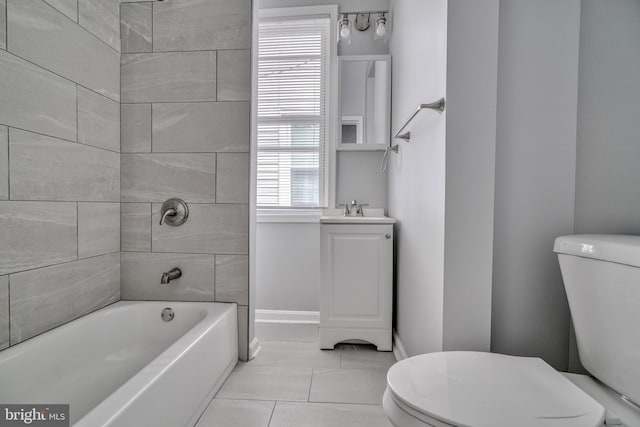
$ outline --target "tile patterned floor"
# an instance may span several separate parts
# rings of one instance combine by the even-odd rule
[[[334,350],[320,350],[317,345],[317,325],[289,325],[257,324],[255,333],[260,338],[262,349],[253,361],[238,364],[199,421],[196,427],[392,427],[382,409],[381,402],[386,383],[386,371],[395,361],[393,354],[388,352],[377,352],[373,346],[342,344]]]

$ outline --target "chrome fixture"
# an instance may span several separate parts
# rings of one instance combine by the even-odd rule
[[[168,284],[172,281],[178,279],[182,276],[182,271],[178,268],[173,268],[173,269],[169,271],[162,274],[161,280],[161,284]]]
[[[357,216],[361,217],[364,216],[363,211],[363,207],[366,207],[370,205],[368,204],[358,204],[357,200],[352,200],[350,208],[350,212],[351,216]]]
[[[386,147],[385,152],[383,156],[380,169],[380,173],[384,173],[386,170],[388,166],[388,162],[390,157],[390,153],[392,152],[397,154],[399,150],[399,145],[397,144],[389,147]]]
[[[370,14],[366,13],[357,13],[354,22],[354,28],[359,31],[366,31],[370,26]]]
[[[183,200],[176,198],[171,198],[164,202],[161,209],[161,218],[159,224],[160,225],[166,224],[172,226],[179,226],[186,222],[189,215],[189,208]]]
[[[163,321],[168,322],[174,319],[175,315],[174,311],[171,308],[167,307],[168,308],[164,308],[161,313],[161,317]]]
[[[356,11],[352,12],[342,12],[338,20],[338,41],[342,40],[349,44],[351,39],[351,27],[352,27],[361,32],[367,31],[371,25],[371,15],[378,15],[374,31],[374,40],[387,39],[388,31],[386,14],[390,13],[386,11]],[[349,19],[350,15],[354,15],[355,19]]]
[[[430,109],[442,114],[445,109],[445,98],[438,99],[439,100],[429,104],[421,104],[417,106],[417,107],[408,119],[404,123],[400,129],[394,134],[393,139],[402,139],[406,141],[406,142],[410,142],[411,137],[411,133],[407,132],[402,134],[401,133],[409,124],[418,113],[424,109]]]
[[[360,217],[364,216],[362,207],[368,207],[370,204],[359,204],[356,200],[352,200],[350,204],[339,204],[338,207],[342,207],[344,208],[343,212],[343,216],[356,216]]]

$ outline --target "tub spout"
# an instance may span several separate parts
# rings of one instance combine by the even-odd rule
[[[174,268],[168,272],[163,273],[161,279],[161,284],[169,284],[172,280],[176,280],[182,276],[182,271],[178,268]]]

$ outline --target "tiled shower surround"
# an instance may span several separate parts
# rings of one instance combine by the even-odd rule
[[[162,2],[138,2],[111,0],[0,0],[0,350],[119,300],[130,299],[237,302],[239,307],[239,352],[242,359],[247,356],[248,306],[248,179],[249,175],[251,0],[166,0]],[[161,203],[172,197],[184,198],[191,212],[188,221],[180,227],[158,226]],[[183,278],[161,286],[160,275],[176,266],[183,270]]]
[[[120,293],[120,140],[119,28],[117,0],[0,0],[0,158],[0,350],[118,300]]]
[[[248,194],[250,126],[250,86],[251,0],[171,0],[162,2],[128,2],[121,5],[122,53],[121,62],[121,148],[121,185],[122,299],[234,302],[238,304],[240,357],[246,360],[248,321]],[[159,224],[162,202],[173,197],[182,198],[189,205],[189,219],[180,227]],[[167,285],[160,285],[160,274],[175,267],[182,269],[183,277]]]

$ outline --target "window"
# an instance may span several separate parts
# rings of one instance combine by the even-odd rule
[[[326,207],[328,203],[328,145],[330,130],[328,107],[330,56],[331,19],[327,16],[279,17],[262,18],[259,24],[257,112],[257,208],[311,208]]]

